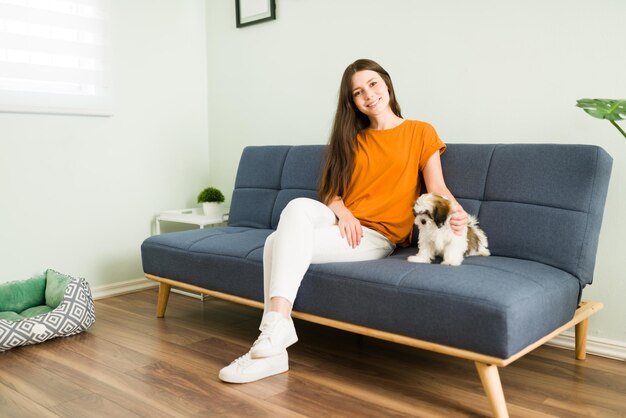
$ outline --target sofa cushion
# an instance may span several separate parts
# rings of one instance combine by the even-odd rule
[[[235,189],[232,196],[229,217],[230,226],[264,228],[269,228],[275,200],[281,185],[281,180],[284,162],[290,147],[286,146],[274,146],[270,147],[246,147],[242,154],[235,182]]]
[[[507,358],[571,319],[576,308],[580,287],[579,282],[569,273],[532,261],[501,257],[468,257],[460,267],[449,267],[436,264],[415,264],[406,262],[406,257],[412,253],[411,249],[403,249],[387,259],[360,263],[337,263],[312,266],[301,286],[295,309],[352,323],[502,358]]]
[[[280,214],[289,201],[297,197],[319,198],[317,190],[321,166],[325,148],[319,145],[297,146],[272,146],[248,147],[243,151],[237,173],[229,217],[229,226],[263,228],[276,228]]]
[[[324,148],[317,145],[313,146],[300,146],[291,148],[285,160],[281,181],[281,188],[277,196],[272,215],[271,228],[276,229],[281,214],[286,205],[292,200],[299,197],[304,197],[319,200],[318,186],[320,173],[323,161],[324,152]]]
[[[181,280],[189,284],[213,290],[237,295],[256,300],[263,300],[262,268],[259,277],[259,266],[262,266],[262,252],[265,240],[273,230],[244,227],[223,227],[221,228],[210,228],[164,234],[151,237],[145,240],[141,247],[143,267],[145,273],[175,280]],[[256,254],[251,260],[250,254]],[[258,284],[260,278],[261,283],[260,290]]]

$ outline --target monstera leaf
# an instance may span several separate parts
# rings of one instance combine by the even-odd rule
[[[626,139],[626,134],[622,128],[614,121],[626,119],[626,100],[598,99],[588,99],[586,98],[577,100],[576,106],[582,108],[587,113],[595,118],[606,119],[620,131]]]

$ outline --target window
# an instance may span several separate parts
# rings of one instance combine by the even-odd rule
[[[0,111],[9,112],[59,113],[76,114],[111,115],[110,63],[108,57],[108,0],[0,0]]]

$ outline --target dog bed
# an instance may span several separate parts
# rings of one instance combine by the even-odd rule
[[[88,329],[95,321],[95,313],[92,296],[88,283],[82,278],[75,278],[49,269],[41,275],[36,276],[26,280],[10,282],[0,285],[0,352],[19,346],[39,343],[53,338],[73,335]]]

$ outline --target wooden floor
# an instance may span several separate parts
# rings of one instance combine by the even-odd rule
[[[300,342],[289,349],[291,371],[256,383],[235,385],[221,383],[217,377],[219,369],[246,352],[257,335],[261,311],[215,299],[201,301],[172,293],[165,319],[155,318],[156,289],[96,301],[96,324],[83,334],[0,353],[0,417],[108,417],[469,417],[489,416],[488,404],[473,363],[352,334],[296,320]],[[500,371],[511,417],[626,417],[626,362],[591,356],[584,362],[574,360],[573,351],[544,346]]]

